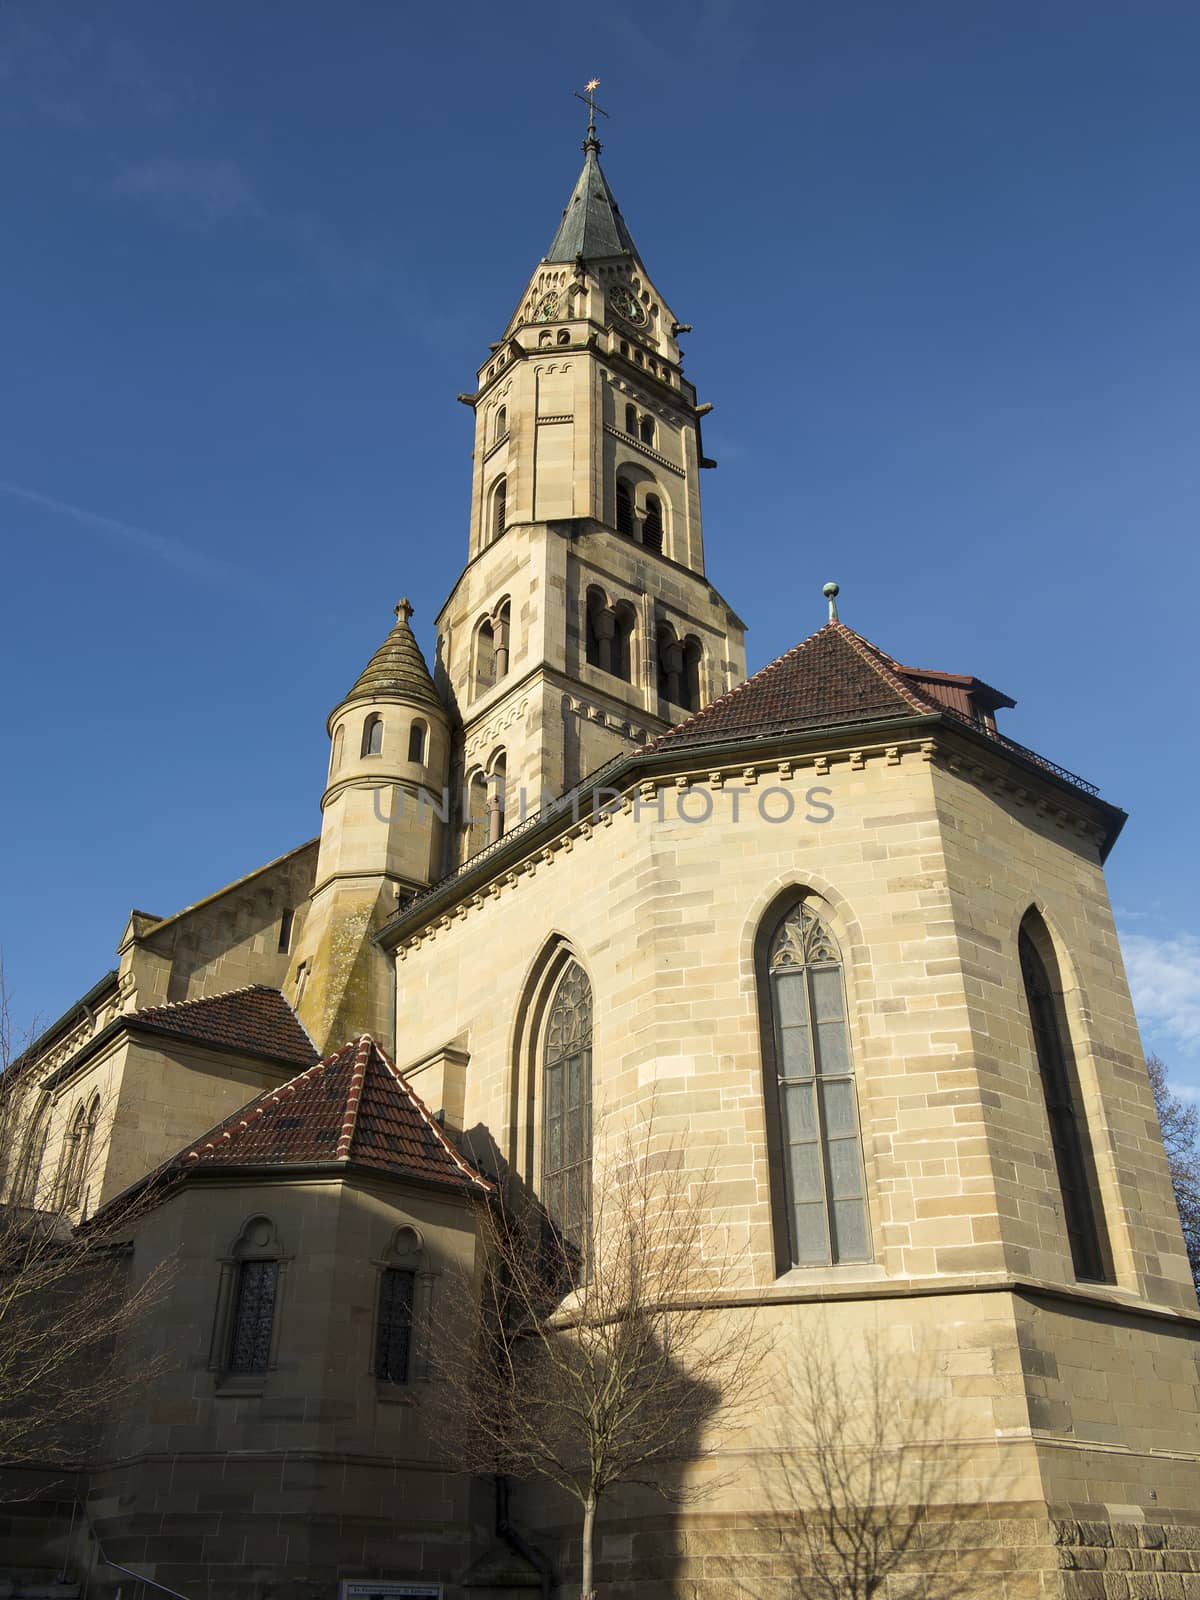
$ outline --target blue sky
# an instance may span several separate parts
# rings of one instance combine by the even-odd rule
[[[721,464],[704,482],[709,574],[749,623],[750,666],[759,666],[821,623],[824,580],[842,583],[842,617],[906,662],[978,674],[1018,698],[1005,730],[1091,780],[1133,816],[1110,861],[1110,882],[1146,1037],[1186,1091],[1200,1094],[1200,928],[1194,863],[1196,523],[1199,500],[1200,11],[1191,0],[854,0],[613,4],[586,18],[526,3],[421,7],[375,0],[247,5],[218,0],[9,0],[0,10],[0,161],[6,210],[0,411],[0,527],[8,762],[0,814],[5,853],[0,932],[17,1018],[52,1018],[108,968],[130,905],[164,915],[317,832],[326,754],[324,718],[387,629],[397,595],[411,594],[423,643],[465,551],[471,418],[456,402],[550,239],[580,165],[581,109],[571,89],[599,75],[606,171],[655,280],[688,323],[687,371],[713,406],[704,443]]]

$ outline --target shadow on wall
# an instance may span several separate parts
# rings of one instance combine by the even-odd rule
[[[704,1309],[705,1292],[718,1288],[725,1268],[711,1246],[711,1195],[665,1138],[655,1136],[652,1117],[643,1130],[596,1137],[597,1167],[590,1208],[574,1239],[539,1195],[510,1170],[484,1126],[463,1134],[462,1146],[497,1181],[504,1204],[477,1208],[482,1263],[477,1281],[453,1296],[455,1323],[438,1331],[441,1416],[436,1429],[459,1470],[514,1480],[509,1535],[542,1562],[545,1582],[579,1584],[583,1595],[653,1579],[669,1584],[684,1575],[683,1507],[704,1499],[719,1485],[712,1465],[718,1413],[747,1399],[759,1356],[754,1331]],[[495,1547],[481,1551],[461,1580],[468,1589],[492,1584],[499,1550]]]

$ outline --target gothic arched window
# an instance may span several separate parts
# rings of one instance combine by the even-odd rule
[[[36,1208],[41,1177],[48,1142],[51,1106],[49,1097],[45,1096],[32,1117],[22,1150],[21,1160],[14,1185],[12,1198],[15,1204]]]
[[[646,499],[646,508],[642,528],[642,542],[644,546],[661,553],[663,546],[663,515],[661,501],[657,495],[649,494]]]
[[[862,1149],[840,953],[832,934],[810,905],[796,903],[776,925],[765,948],[765,975],[771,1021],[767,1085],[774,1188],[781,1168],[787,1249],[779,1249],[780,1262],[809,1267],[871,1260]]]
[[[634,535],[634,520],[633,497],[628,484],[622,480],[616,485],[616,524],[618,533],[631,537]]]
[[[80,1168],[83,1151],[86,1120],[84,1106],[80,1102],[71,1120],[63,1144],[59,1165],[56,1199],[56,1206],[71,1205],[78,1200],[82,1177]]]
[[[571,959],[558,983],[548,1015],[543,1056],[542,1200],[546,1212],[567,1243],[586,1253],[591,1201],[591,1147],[592,991],[587,977],[579,963]]]
[[[1033,912],[1023,922],[1018,939],[1018,950],[1073,1266],[1077,1278],[1100,1282],[1111,1281],[1106,1237],[1096,1185],[1092,1150],[1077,1084],[1065,1015],[1061,1003],[1061,983],[1048,936]]]

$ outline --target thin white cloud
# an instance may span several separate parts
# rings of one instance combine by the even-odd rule
[[[126,166],[115,175],[112,187],[117,194],[150,203],[170,220],[195,225],[209,225],[234,217],[258,214],[260,207],[254,185],[246,173],[234,162],[227,160],[186,160],[170,157],[160,157]]]
[[[106,537],[111,541],[142,552],[188,575],[241,588],[254,586],[253,580],[233,567],[215,561],[178,540],[71,504],[7,481],[0,480],[0,493],[69,519]]]
[[[1174,1045],[1190,1057],[1200,1049],[1200,939],[1190,933],[1168,938],[1129,932],[1123,934],[1121,942],[1136,1011],[1146,1030],[1168,1046]]]

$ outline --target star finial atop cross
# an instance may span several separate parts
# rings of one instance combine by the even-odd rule
[[[586,151],[593,149],[597,151],[601,148],[596,132],[595,116],[597,112],[607,117],[609,113],[595,103],[594,92],[598,87],[600,80],[592,77],[586,84],[584,92],[574,91],[575,97],[580,99],[588,106],[589,120],[587,136],[582,148]]]

